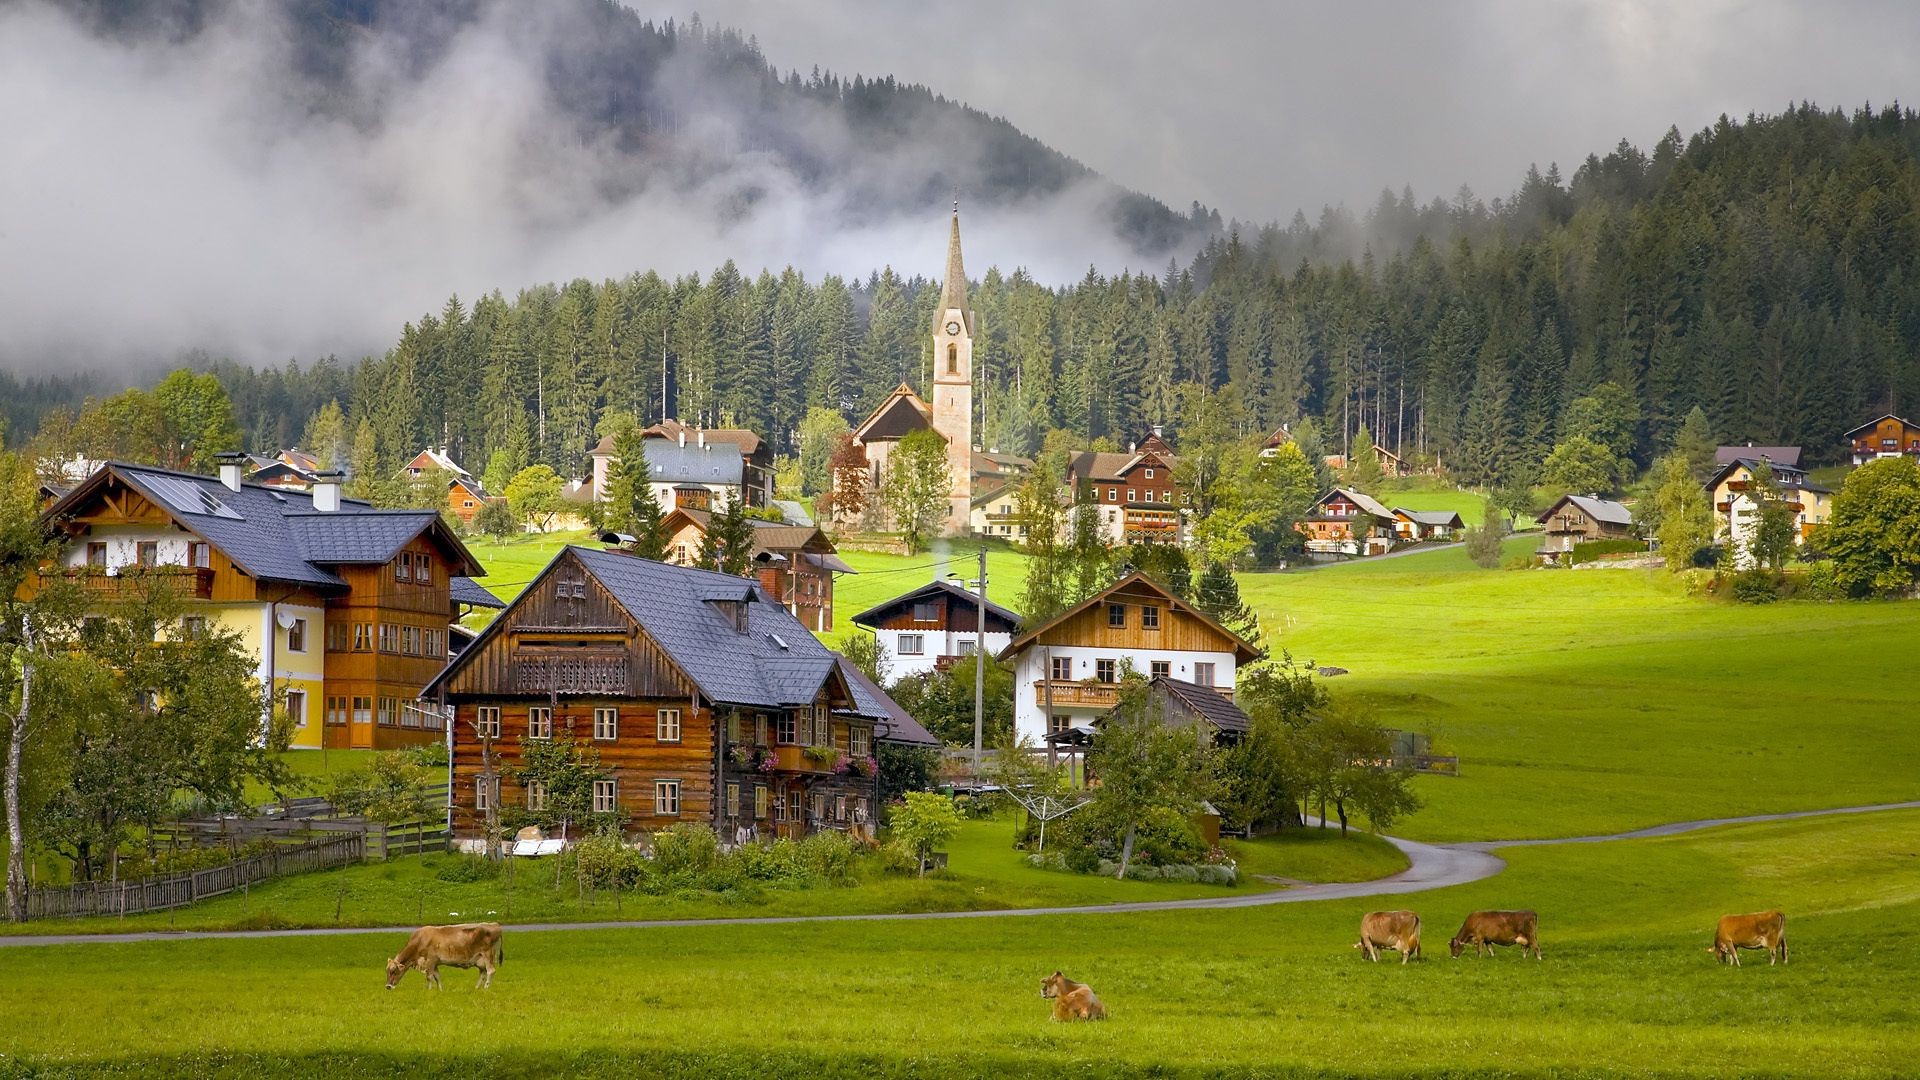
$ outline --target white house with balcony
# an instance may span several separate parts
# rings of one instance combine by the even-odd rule
[[[1043,742],[1051,735],[1089,726],[1118,702],[1121,678],[1130,670],[1146,677],[1159,676],[1209,687],[1231,700],[1239,666],[1259,658],[1261,651],[1150,577],[1136,571],[1097,594],[1017,636],[999,656],[1014,661],[1015,733]]]
[[[992,656],[1009,646],[1021,620],[1017,613],[974,595],[954,579],[939,579],[884,602],[853,617],[853,623],[872,632],[884,650],[885,680],[890,684],[907,677],[945,669],[957,659],[974,654],[981,646],[981,626],[984,621],[984,648]]]

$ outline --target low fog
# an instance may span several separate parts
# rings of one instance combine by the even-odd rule
[[[382,350],[394,341],[403,322],[440,307],[448,296],[639,271],[705,274],[729,257],[751,273],[764,266],[861,275],[888,263],[904,274],[938,274],[944,255],[949,205],[941,199],[919,213],[852,226],[834,194],[810,192],[767,157],[727,152],[729,134],[708,119],[690,134],[727,163],[694,179],[635,179],[631,159],[584,141],[555,117],[539,72],[543,50],[564,46],[570,28],[490,20],[468,31],[423,78],[406,78],[372,45],[356,57],[355,86],[380,105],[377,122],[353,124],[311,116],[285,93],[283,36],[270,16],[231,21],[184,44],[127,46],[94,38],[61,14],[32,3],[0,11],[0,124],[11,144],[0,160],[0,366],[27,372],[155,364],[193,347],[253,364]],[[1077,190],[1045,203],[964,218],[971,269],[1024,266],[1047,281],[1078,278],[1089,264],[1118,268],[1134,258],[1098,220],[1102,192]],[[741,191],[757,196],[743,212]]]

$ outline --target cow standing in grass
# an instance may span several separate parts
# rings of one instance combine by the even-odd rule
[[[1787,963],[1787,947],[1784,937],[1784,913],[1776,911],[1724,916],[1718,922],[1712,949],[1719,963],[1740,966],[1739,949],[1766,949],[1770,958],[1770,965]]]
[[[394,989],[408,970],[417,969],[423,972],[429,989],[441,989],[438,967],[478,968],[481,972],[477,988],[489,987],[493,974],[503,961],[502,928],[499,923],[471,923],[455,925],[422,927],[414,932],[402,951],[387,962],[387,989]]]
[[[1458,958],[1468,945],[1473,945],[1477,955],[1492,955],[1493,946],[1519,945],[1523,956],[1530,954],[1536,959],[1540,959],[1536,913],[1530,910],[1514,911],[1482,911],[1471,914],[1450,942],[1451,957]]]
[[[1387,912],[1370,912],[1363,917],[1359,941],[1354,947],[1360,949],[1368,959],[1378,962],[1380,949],[1393,949],[1401,952],[1403,964],[1420,955],[1420,941],[1421,923],[1417,913],[1402,910]]]

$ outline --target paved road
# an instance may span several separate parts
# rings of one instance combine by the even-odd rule
[[[1410,868],[1390,877],[1364,882],[1303,885],[1282,890],[1208,898],[1021,909],[845,915],[512,924],[515,932],[650,929],[697,926],[774,925],[797,923],[936,920],[1108,914],[1254,907],[1280,904],[1404,894],[1470,883],[1499,874],[1506,864],[1492,852],[1497,848],[1599,842],[1666,836],[1719,826],[1901,809],[1920,809],[1920,801],[1672,823],[1618,834],[1558,839],[1497,841],[1437,845],[1386,837],[1409,857]],[[0,947],[106,944],[216,938],[274,938],[411,933],[413,926],[320,928],[259,931],[206,931],[0,936]]]

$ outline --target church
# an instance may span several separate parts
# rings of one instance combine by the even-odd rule
[[[866,457],[864,512],[851,517],[835,513],[836,523],[855,528],[887,529],[885,509],[880,504],[879,489],[886,475],[889,454],[907,435],[930,428],[946,441],[949,482],[948,511],[941,532],[946,535],[963,535],[969,530],[973,473],[973,361],[974,315],[968,303],[956,204],[952,219],[942,292],[931,330],[934,356],[931,405],[904,381],[853,431],[854,443]]]

